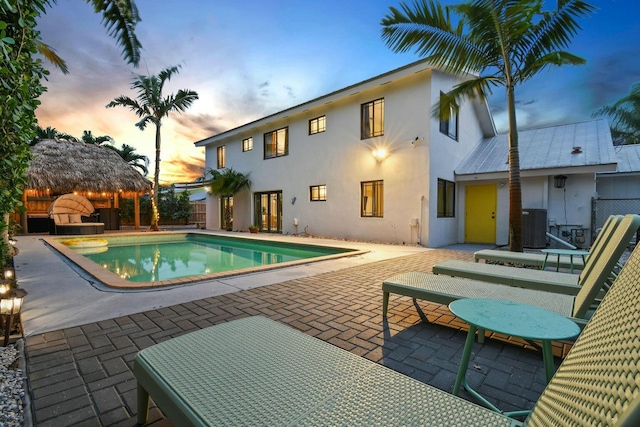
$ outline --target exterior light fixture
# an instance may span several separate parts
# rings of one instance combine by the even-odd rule
[[[21,310],[23,299],[27,294],[25,290],[16,288],[12,288],[0,295],[0,314],[4,319],[4,347],[8,345],[12,322],[15,315],[19,315]]]
[[[567,176],[563,175],[558,175],[554,176],[554,187],[557,188],[561,189],[565,188],[565,184],[567,179]]]
[[[3,277],[5,280],[9,280],[11,281],[15,279],[15,271],[13,267],[11,266],[5,266],[3,269]]]
[[[382,162],[388,155],[387,151],[385,149],[381,148],[377,149],[374,149],[372,153],[374,158],[376,159],[378,163]]]

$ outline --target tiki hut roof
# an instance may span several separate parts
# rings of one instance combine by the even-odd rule
[[[61,140],[46,139],[31,147],[32,158],[27,171],[27,188],[42,191],[49,190],[55,193],[69,193],[74,191],[144,193],[151,191],[151,183],[130,165],[126,162],[113,150],[97,145]]]

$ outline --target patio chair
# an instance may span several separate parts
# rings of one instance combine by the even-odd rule
[[[485,249],[474,252],[474,261],[478,262],[482,260],[487,261],[506,263],[518,264],[535,267],[540,269],[544,266],[546,260],[546,266],[554,267],[567,268],[574,267],[578,269],[584,269],[584,264],[581,258],[569,259],[569,256],[561,256],[558,264],[558,258],[545,256],[544,254],[538,253],[514,252],[502,250],[488,249]],[[588,254],[585,258],[585,263],[592,253],[597,252],[600,245],[609,238],[619,223],[623,216],[619,215],[611,215],[605,222],[601,230],[594,241]]]
[[[187,334],[144,349],[136,356],[133,370],[138,383],[138,423],[146,423],[150,395],[161,410],[174,425],[215,426],[259,424],[263,425],[424,426],[546,426],[590,426],[637,427],[640,423],[640,324],[640,250],[636,250],[525,420],[521,422],[433,387],[275,321],[259,316],[235,320]]]
[[[514,286],[557,292],[558,285],[579,286],[584,277],[588,276],[601,257],[615,257],[607,273],[608,276],[602,286],[609,285],[613,280],[619,269],[618,261],[634,235],[640,226],[640,216],[633,214],[625,215],[613,232],[608,240],[603,239],[601,244],[593,251],[580,275],[567,273],[518,268],[456,260],[449,260],[433,265],[433,274],[440,274]]]
[[[510,282],[502,284],[419,272],[400,273],[387,279],[382,283],[383,299],[382,315],[387,316],[389,297],[391,293],[434,302],[444,304],[463,298],[489,298],[509,300],[533,305],[550,310],[570,318],[583,327],[591,313],[593,306],[602,295],[603,290],[612,270],[625,249],[630,237],[640,225],[640,215],[627,215],[621,222],[615,233],[611,237],[607,245],[603,246],[598,256],[592,256],[590,270],[580,275],[580,284],[562,283],[550,281],[542,286],[537,282],[531,287],[516,281],[517,277]],[[508,267],[501,268],[525,275],[530,271],[553,275],[578,276],[566,274]],[[499,267],[488,265],[487,267]]]

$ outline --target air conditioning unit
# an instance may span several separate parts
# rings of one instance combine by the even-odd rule
[[[547,215],[547,209],[523,209],[523,246],[526,248],[532,248],[537,249],[546,247]]]

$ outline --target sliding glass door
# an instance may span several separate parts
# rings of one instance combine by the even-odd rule
[[[272,192],[255,193],[254,198],[254,206],[255,224],[259,227],[261,231],[267,232],[282,233],[282,191],[276,191]]]

